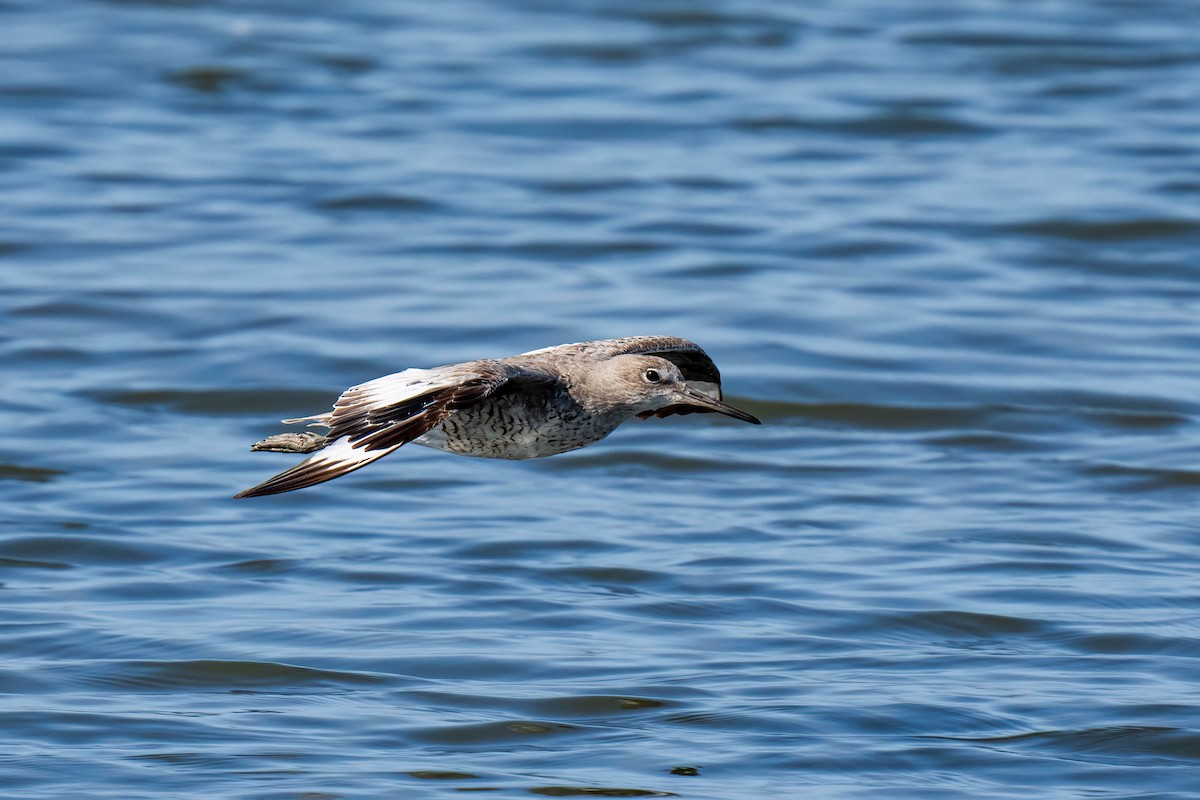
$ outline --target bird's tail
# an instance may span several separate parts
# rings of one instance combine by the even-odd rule
[[[251,447],[251,451],[260,451],[294,453],[310,453],[322,449],[329,443],[325,435],[306,431],[304,432],[292,432],[274,435],[254,443]]]

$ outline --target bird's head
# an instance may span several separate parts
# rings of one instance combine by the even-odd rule
[[[662,357],[641,355],[620,355],[605,361],[588,382],[596,395],[631,414],[644,418],[658,413],[661,417],[671,413],[715,412],[754,424],[760,424],[758,418],[725,403],[719,399],[719,388],[714,387],[712,395],[688,385],[678,366]]]

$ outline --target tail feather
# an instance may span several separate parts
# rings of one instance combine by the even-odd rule
[[[312,453],[324,448],[329,442],[324,435],[306,431],[306,432],[277,434],[258,441],[251,446],[251,451],[260,451],[294,453]]]

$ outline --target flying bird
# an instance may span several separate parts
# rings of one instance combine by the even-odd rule
[[[314,453],[307,460],[234,497],[255,497],[306,488],[350,473],[410,443],[468,456],[508,459],[531,459],[559,454],[600,441],[628,419],[715,412],[757,425],[759,419],[722,401],[719,370],[705,351],[687,339],[664,336],[639,336],[551,346],[507,358],[477,360],[427,369],[409,369],[347,388],[329,412],[283,421],[327,428],[327,433],[284,433],[253,444],[252,451]]]

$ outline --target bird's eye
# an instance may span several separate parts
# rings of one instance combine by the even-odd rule
[[[656,383],[660,381],[662,377],[660,372],[657,370],[652,368],[646,370],[644,373],[644,377],[647,382]]]

